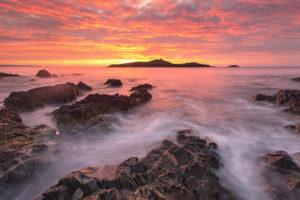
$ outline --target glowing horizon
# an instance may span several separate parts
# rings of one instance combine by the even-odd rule
[[[30,0],[0,0],[0,64],[25,65],[94,65],[105,66],[111,64],[138,61],[148,61],[154,59],[161,58],[175,63],[192,62],[221,66],[236,64],[244,66],[300,66],[300,1],[294,0],[202,0],[84,0]]]

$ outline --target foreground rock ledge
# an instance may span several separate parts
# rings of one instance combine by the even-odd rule
[[[268,192],[273,199],[278,200],[287,199],[294,200],[298,200],[300,196],[300,169],[296,162],[292,159],[293,158],[284,151],[276,151],[276,152],[265,154],[261,159],[266,163],[265,169],[263,173],[263,177],[265,178],[266,182],[269,186]]]
[[[4,101],[5,107],[15,111],[20,112],[32,111],[38,108],[42,108],[47,105],[59,104],[66,103],[70,102],[76,99],[76,98],[82,91],[87,90],[91,90],[92,88],[81,82],[76,85],[72,83],[59,84],[54,86],[48,86],[36,88],[23,92],[12,92]]]
[[[56,131],[44,125],[37,126],[33,128],[25,126],[22,122],[21,118],[18,114],[13,112],[6,109],[1,109],[0,112],[0,192],[12,184],[17,183],[25,179],[35,173],[36,170],[47,163],[48,163],[48,158],[44,155],[48,151],[48,147],[43,143],[54,137]]]
[[[162,200],[196,200],[235,199],[227,190],[220,185],[218,177],[213,173],[221,166],[219,155],[215,152],[216,144],[209,144],[207,141],[192,135],[190,130],[179,131],[177,137],[177,144],[170,141],[166,140],[158,147],[154,149],[143,158],[131,157],[118,165],[99,167],[91,167],[81,170],[73,172],[60,180],[57,184],[46,191],[37,199],[48,200],[64,199],[66,200],[73,199],[96,200],[96,199],[111,200],[155,199]]]
[[[123,112],[147,102],[153,97],[144,87],[141,86],[132,92],[130,96],[121,95],[117,94],[113,95],[101,94],[91,94],[82,100],[75,103],[71,105],[64,105],[59,108],[52,113],[58,127],[59,131],[71,132],[75,132],[81,130],[81,129],[86,130],[89,128],[98,126],[101,122],[104,127],[103,121],[104,123],[113,118],[106,115],[111,113],[118,112]]]

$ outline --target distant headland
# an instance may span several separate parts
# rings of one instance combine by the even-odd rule
[[[211,67],[210,65],[204,64],[200,64],[195,62],[179,64],[175,64],[164,60],[162,59],[157,59],[147,62],[135,62],[120,64],[113,64],[107,67],[174,67],[172,68],[177,67]]]

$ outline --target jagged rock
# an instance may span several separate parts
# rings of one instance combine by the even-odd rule
[[[14,74],[9,74],[0,72],[0,78],[9,77],[13,77],[18,76],[20,75]]]
[[[54,76],[46,70],[44,69],[41,70],[40,69],[36,75],[36,77],[46,78],[55,77],[57,76],[55,74]]]
[[[71,105],[64,105],[59,108],[53,112],[53,117],[57,124],[60,131],[66,131],[79,130],[82,128],[86,129],[87,128],[97,126],[101,122],[105,122],[113,118],[105,115],[106,114],[117,112],[123,112],[127,111],[132,108],[140,105],[140,104],[148,102],[152,97],[152,96],[146,89],[136,91],[129,96],[121,95],[117,94],[113,95],[99,94],[92,94],[87,96],[86,98]]]
[[[0,112],[0,191],[4,190],[8,186],[12,184],[23,180],[30,176],[40,167],[48,162],[47,157],[44,156],[48,148],[45,144],[41,143],[55,136],[55,130],[49,128],[44,125],[39,126],[32,128],[28,127],[23,124],[21,119],[18,114],[6,109],[2,109]]]
[[[267,154],[262,157],[262,160],[266,163],[265,169],[263,172],[263,176],[269,186],[269,193],[273,199],[277,200],[282,199],[288,199],[295,200],[299,199],[300,195],[300,168],[295,162],[286,152],[282,151],[278,151],[276,152]]]
[[[88,168],[78,171],[73,172],[60,180],[58,183],[43,193],[40,199],[44,200],[61,199],[82,198],[85,200],[97,200],[95,199],[116,200],[151,199],[165,200],[169,199],[176,200],[196,200],[229,199],[234,200],[233,195],[220,185],[218,177],[214,173],[216,169],[209,164],[209,160],[216,159],[220,163],[219,156],[211,156],[213,155],[219,155],[210,147],[208,142],[196,136],[193,136],[191,131],[179,133],[177,140],[178,144],[166,140],[158,147],[149,152],[144,158],[140,159],[136,157],[132,157],[126,160],[115,167],[108,167],[105,169],[110,169],[109,173],[102,167]]]
[[[287,111],[294,114],[300,114],[300,90],[296,90],[285,89],[281,90],[272,96],[265,95],[259,94],[254,97],[253,98],[254,101],[268,101],[279,105],[283,105],[287,107],[286,111]]]
[[[111,87],[120,87],[124,84],[120,81],[122,80],[116,79],[109,79],[103,84],[108,85]]]
[[[77,85],[78,89],[85,91],[92,91],[93,90],[91,86],[89,86],[86,84],[80,81]]]
[[[76,99],[79,94],[81,89],[89,87],[83,83],[76,85],[72,83],[67,83],[63,84],[59,84],[54,86],[48,86],[36,88],[29,90],[25,92],[12,92],[4,101],[4,105],[8,108],[20,112],[31,111],[38,108],[42,108],[47,105],[59,104],[66,103],[70,102]]]

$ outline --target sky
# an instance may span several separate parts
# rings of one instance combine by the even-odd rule
[[[197,61],[196,62],[220,66],[235,64],[246,66],[300,66],[300,0],[0,0],[0,64],[65,65],[90,65],[103,66],[114,63],[123,63],[133,61],[145,61],[158,58],[162,58],[176,63]]]

